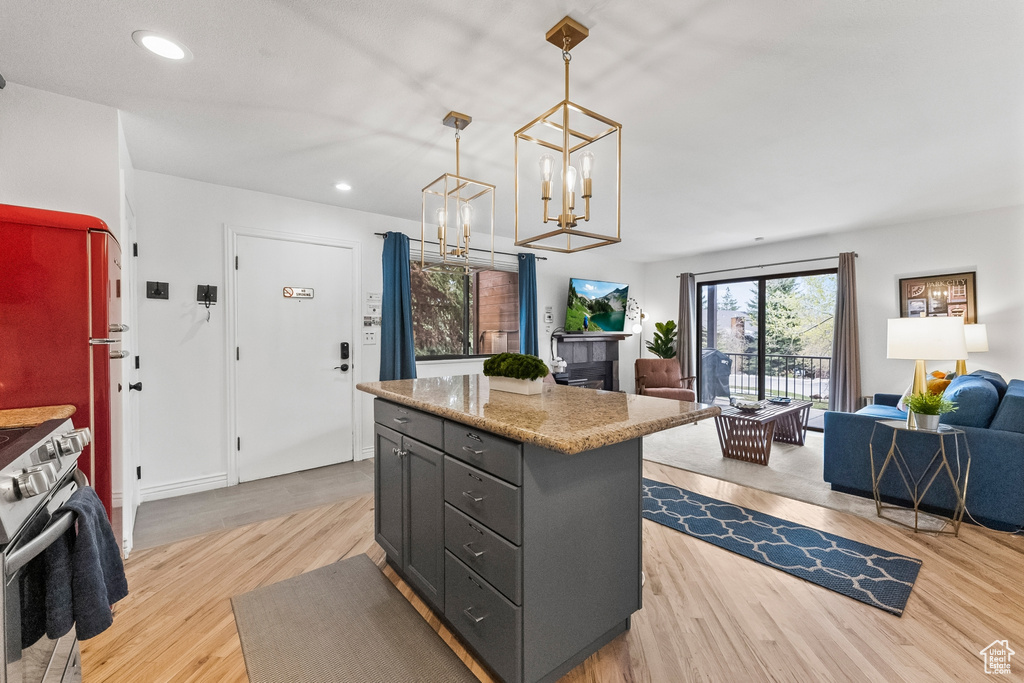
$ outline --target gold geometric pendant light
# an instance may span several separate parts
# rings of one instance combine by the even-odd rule
[[[421,245],[421,270],[461,270],[468,274],[472,269],[494,268],[494,196],[495,186],[460,176],[459,144],[461,133],[472,121],[470,116],[452,111],[448,113],[441,123],[455,129],[455,145],[456,167],[455,174],[445,173],[422,190]],[[476,258],[470,263],[470,244],[474,231],[478,236],[489,223],[490,229],[490,253],[489,266],[485,260]],[[427,260],[428,247],[427,234],[434,235],[436,229],[437,240],[437,256]]]
[[[562,101],[536,118],[515,133],[515,244],[521,246],[570,253],[621,242],[621,124],[569,101],[569,77],[570,51],[590,34],[588,29],[566,16],[547,33],[546,39],[561,49],[565,67],[565,93]],[[577,201],[577,179],[581,180],[579,197],[583,202]],[[530,179],[539,167],[540,181]]]

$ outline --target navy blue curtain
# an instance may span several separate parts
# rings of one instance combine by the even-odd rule
[[[518,275],[520,318],[520,341],[521,353],[539,356],[537,288],[536,279],[536,260],[534,254],[522,253],[518,255]]]
[[[383,250],[383,283],[380,380],[415,379],[416,374],[411,305],[410,254],[408,237],[401,233],[389,232],[385,234]]]

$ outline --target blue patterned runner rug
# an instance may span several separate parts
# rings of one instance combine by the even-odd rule
[[[921,560],[890,552],[660,482],[644,478],[643,516],[651,520],[886,611],[901,616],[921,566]]]

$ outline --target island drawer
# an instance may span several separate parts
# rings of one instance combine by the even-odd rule
[[[445,455],[444,472],[445,500],[453,506],[503,536],[517,546],[521,544],[521,490],[483,471]]]
[[[443,449],[444,427],[444,422],[441,418],[410,408],[379,399],[374,400],[374,418],[376,423],[383,425],[432,446]]]
[[[467,643],[473,647],[485,662],[505,681],[521,681],[522,643],[522,611],[499,593],[478,575],[446,550],[445,557],[445,616]]]
[[[454,555],[475,571],[515,604],[521,605],[521,577],[522,569],[521,548],[513,545],[471,518],[450,505],[445,505],[445,546]]]
[[[446,420],[444,428],[446,451],[451,455],[470,464],[516,485],[522,485],[522,457],[520,444],[471,427]]]

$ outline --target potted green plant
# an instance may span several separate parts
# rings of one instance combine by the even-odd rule
[[[537,394],[541,392],[543,379],[548,373],[548,367],[544,361],[535,356],[516,353],[502,353],[489,357],[483,364],[484,375],[489,377],[489,383],[492,390],[523,394]]]
[[[918,428],[933,431],[938,429],[940,415],[951,412],[956,411],[957,407],[955,403],[945,398],[943,394],[936,394],[925,391],[909,395],[906,401],[906,406],[913,416]]]
[[[674,320],[669,320],[663,323],[659,322],[655,324],[655,332],[653,341],[646,342],[646,348],[654,354],[661,358],[666,359],[675,357],[676,353],[675,344],[677,332],[676,324]]]

